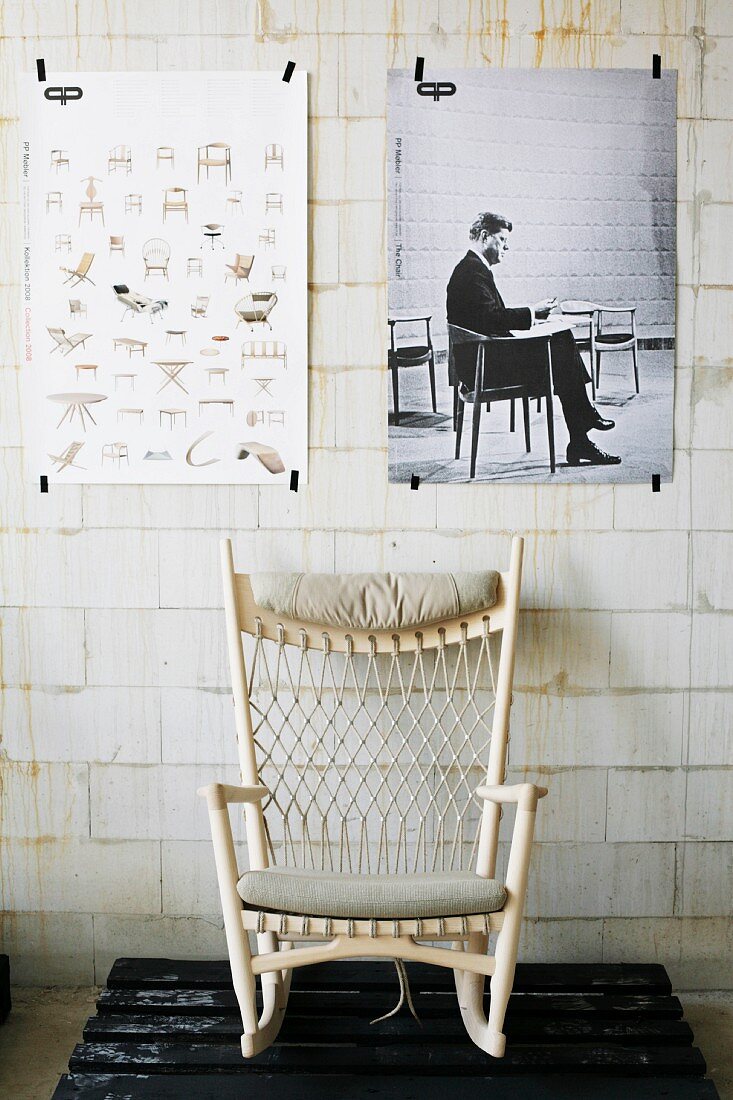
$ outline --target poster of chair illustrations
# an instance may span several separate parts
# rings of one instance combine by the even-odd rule
[[[24,276],[23,280],[25,443],[30,477],[76,483],[288,483],[291,470],[307,480],[307,77],[297,70],[287,83],[280,73],[48,73],[46,81],[24,76],[22,199],[24,206]]]
[[[676,72],[664,72],[656,79],[650,70],[439,70],[416,83],[412,70],[388,73],[388,300],[389,476],[391,481],[482,482],[586,483],[667,480],[672,478],[676,229]]]

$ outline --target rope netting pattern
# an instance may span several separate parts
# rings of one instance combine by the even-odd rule
[[[394,635],[392,653],[378,653],[373,641],[370,653],[332,652],[326,632],[320,648],[309,648],[307,633],[302,630],[300,645],[285,644],[281,627],[276,641],[264,638],[257,619],[250,662],[249,690],[256,758],[260,777],[271,793],[263,805],[272,864],[353,873],[407,873],[467,870],[473,866],[481,811],[472,792],[485,780],[495,695],[494,661],[487,617],[481,637],[468,641],[464,627],[460,642],[447,646],[442,636],[438,647],[423,651],[419,632],[416,650],[400,652],[399,635]]]

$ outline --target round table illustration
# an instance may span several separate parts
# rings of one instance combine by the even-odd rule
[[[166,359],[162,360],[152,361],[155,365],[159,367],[166,376],[166,380],[156,392],[159,393],[172,382],[181,388],[184,393],[188,394],[187,389],[179,379],[179,376],[185,367],[191,364],[192,360],[176,359]]]
[[[68,406],[57,426],[58,429],[67,419],[71,422],[77,413],[83,427],[86,432],[86,416],[96,427],[96,422],[87,405],[101,402],[107,399],[107,395],[96,393],[60,393],[47,395],[48,400]]]

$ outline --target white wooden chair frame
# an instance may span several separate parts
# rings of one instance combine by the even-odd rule
[[[523,539],[513,538],[509,572],[500,574],[496,605],[488,609],[430,624],[421,629],[385,630],[344,630],[285,618],[256,606],[249,577],[234,571],[231,541],[222,541],[226,620],[242,786],[213,783],[199,791],[207,800],[233,982],[243,1022],[242,1054],[249,1059],[266,1049],[277,1037],[286,1007],[293,968],[344,958],[371,957],[421,961],[453,969],[461,1012],[469,1036],[479,1048],[498,1058],[505,1052],[504,1017],[513,982],[529,866],[537,802],[547,791],[530,783],[504,786],[523,549]],[[242,633],[254,636],[256,645],[273,643],[300,648],[301,659],[314,650],[368,661],[407,654],[417,664],[428,650],[436,667],[448,646],[457,645],[462,656],[472,640],[489,654],[489,636],[502,631],[498,674],[492,677],[494,700],[486,783],[473,792],[482,802],[480,826],[473,848],[475,873],[490,879],[495,875],[502,804],[515,803],[517,807],[505,880],[506,900],[502,910],[485,914],[414,919],[378,920],[308,917],[246,908],[237,892],[238,870],[228,806],[243,803],[250,871],[269,867],[268,829],[261,801],[273,795],[259,780],[253,713],[260,713],[245,667]],[[491,977],[491,998],[488,1019],[482,1007],[485,977]],[[257,975],[262,983],[262,1014],[258,1017],[254,1001]],[[477,711],[474,724],[488,741],[488,724]],[[487,954],[490,934],[497,933],[494,956]],[[424,940],[449,942],[453,950],[429,945]],[[249,933],[257,933],[257,954],[251,951]],[[297,946],[313,940],[316,946]]]

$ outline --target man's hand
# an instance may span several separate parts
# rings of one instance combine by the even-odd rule
[[[533,308],[535,317],[537,319],[543,320],[547,318],[552,309],[556,306],[557,302],[556,297],[551,299],[546,299],[534,304]]]

